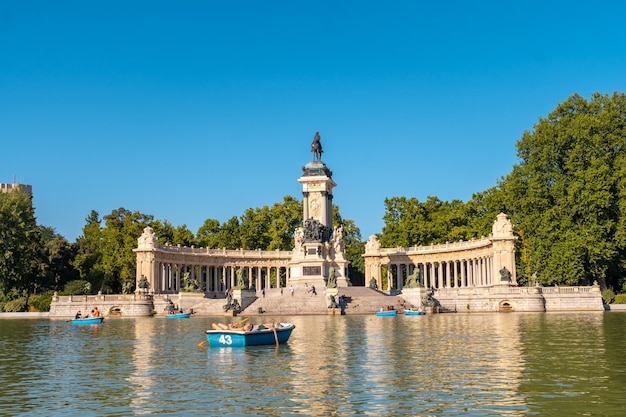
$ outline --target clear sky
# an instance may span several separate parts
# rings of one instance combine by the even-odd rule
[[[120,207],[188,227],[194,234],[207,217],[224,222],[250,208],[270,206],[288,194],[301,200],[300,169],[313,158],[309,144],[319,130],[324,151],[322,159],[333,172],[335,201],[345,218],[354,220],[364,238],[383,229],[384,198],[398,196],[465,200],[495,185],[516,164],[516,140],[574,92],[588,98],[594,92],[626,92],[626,2],[592,2],[342,1],[36,1],[0,1],[0,182],[32,184],[37,223],[52,227],[72,242],[80,235],[91,209],[103,216]]]

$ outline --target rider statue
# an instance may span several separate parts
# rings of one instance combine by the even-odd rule
[[[316,132],[311,146],[311,150],[314,154],[314,160],[317,161],[321,161],[321,156],[323,152],[321,143],[320,138],[319,132]]]

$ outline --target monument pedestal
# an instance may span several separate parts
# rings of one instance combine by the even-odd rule
[[[242,310],[246,308],[254,302],[257,298],[255,291],[248,289],[233,289],[232,294],[233,300],[237,300]]]

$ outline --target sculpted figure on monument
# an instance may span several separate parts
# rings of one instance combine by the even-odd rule
[[[377,236],[375,235],[371,235],[366,243],[365,248],[366,253],[372,253],[379,252],[381,247],[380,243]]]
[[[408,288],[418,288],[420,287],[419,278],[419,269],[415,268],[414,272],[406,278],[405,287]]]
[[[191,278],[191,274],[189,272],[185,272],[183,275],[181,292],[182,291],[187,292],[193,292],[198,290],[199,288],[198,284],[196,279]]]
[[[344,252],[343,227],[335,227],[333,233],[331,241],[334,249],[335,253],[339,254]]]
[[[329,270],[329,275],[327,283],[327,288],[335,288],[337,287],[335,273],[335,269],[332,267],[330,267]]]
[[[314,160],[319,161],[321,161],[321,156],[323,152],[321,143],[320,138],[319,132],[316,132],[311,147],[311,151],[313,152],[314,156]]]
[[[142,274],[140,279],[138,283],[138,288],[143,292],[147,292],[150,287],[150,285],[146,277]]]
[[[439,305],[439,302],[434,298],[433,294],[433,290],[429,290],[424,297],[422,297],[421,303],[423,307],[434,307]]]
[[[378,288],[377,284],[376,279],[372,277],[370,280],[369,287],[369,288],[377,290]]]
[[[330,235],[330,231],[325,229],[327,228],[316,219],[307,219],[304,224],[304,242],[324,242],[329,240]]]
[[[246,281],[243,274],[243,268],[239,268],[236,273],[236,275],[237,279],[235,289],[245,289],[247,285],[246,286]]]
[[[144,228],[142,235],[138,239],[138,245],[140,248],[151,247],[156,246],[158,242],[158,239],[154,232],[152,228],[148,226]]]
[[[510,282],[511,280],[511,272],[505,267],[504,267],[499,271],[501,276],[501,281],[505,281]]]
[[[330,295],[330,306],[329,304],[328,308],[339,308],[339,304],[338,306],[336,299],[334,295]]]
[[[299,252],[304,242],[304,229],[301,227],[299,227],[295,229],[294,236],[294,251],[295,253]]]

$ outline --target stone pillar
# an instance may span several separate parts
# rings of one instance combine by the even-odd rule
[[[458,282],[459,276],[459,261],[455,260],[454,263],[452,274],[452,288],[457,288],[459,285],[459,280]]]
[[[515,252],[514,243],[516,239],[513,233],[513,228],[511,223],[506,214],[500,212],[492,227],[492,235],[490,236],[493,246],[493,255],[492,276],[497,277],[494,281],[500,282],[500,272],[504,267],[511,273],[511,285],[517,285],[515,265]]]
[[[442,288],[443,286],[443,264],[440,260],[438,263],[438,268],[437,287],[435,288]]]

